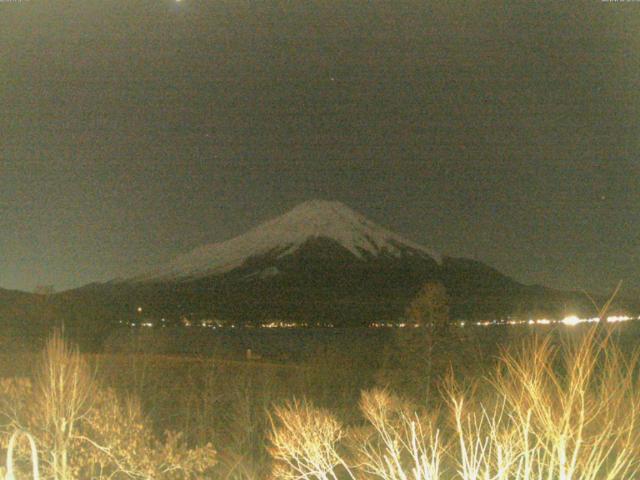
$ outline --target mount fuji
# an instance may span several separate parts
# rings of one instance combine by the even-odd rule
[[[441,262],[441,256],[431,249],[410,241],[376,224],[339,202],[312,200],[301,204],[279,217],[264,223],[246,233],[224,242],[205,245],[179,256],[169,264],[135,279],[139,281],[180,280],[192,280],[211,275],[219,275],[259,263],[258,258],[269,259],[274,265],[253,273],[263,277],[278,274],[274,266],[287,257],[295,255],[309,248],[315,243],[336,249],[336,255],[350,257],[353,262],[366,262],[381,258],[397,258],[410,257]],[[322,256],[328,261],[326,252]]]
[[[150,270],[129,278],[89,284],[79,288],[49,295],[40,295],[0,290],[0,327],[24,337],[41,335],[54,325],[64,324],[65,332],[87,345],[99,345],[120,324],[165,320],[166,326],[187,319],[194,321],[213,319],[226,323],[253,325],[265,322],[281,321],[312,325],[357,326],[401,321],[408,304],[426,282],[440,282],[445,286],[449,299],[451,317],[455,320],[491,320],[509,317],[560,317],[567,314],[592,315],[592,306],[583,293],[555,290],[540,286],[523,284],[478,261],[441,255],[432,249],[409,240],[373,222],[339,202],[313,200],[301,204],[281,216],[261,224],[246,233],[222,242],[200,246]],[[625,301],[623,308],[633,312],[640,309],[637,302]]]
[[[525,285],[478,261],[441,255],[432,249],[409,240],[373,222],[339,202],[313,200],[302,203],[279,217],[265,222],[243,234],[225,241],[201,246],[157,267],[130,278],[92,284],[54,296],[62,311],[73,309],[86,318],[100,312],[100,322],[139,318],[141,310],[144,318],[176,321],[185,317],[195,320],[210,319],[245,324],[277,320],[316,325],[355,326],[398,321],[421,286],[430,281],[442,282],[449,296],[452,318],[462,320],[503,318],[514,314],[527,315],[531,314],[554,315],[569,307],[576,312],[590,308],[582,294],[557,291],[543,287]]]
[[[82,293],[94,292],[103,303],[107,297],[122,310],[122,315],[130,314],[140,305],[152,318],[215,318],[244,323],[283,320],[310,324],[361,325],[379,321],[396,321],[402,316],[407,304],[425,282],[436,281],[444,283],[451,299],[452,315],[457,318],[498,318],[506,316],[519,308],[528,308],[538,303],[548,306],[548,289],[526,286],[477,261],[443,256],[431,248],[411,241],[371,221],[340,202],[312,200],[300,204],[277,218],[266,221],[246,233],[222,242],[203,245],[151,270],[128,279],[94,285],[81,289]]]

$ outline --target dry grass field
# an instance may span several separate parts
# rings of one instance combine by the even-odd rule
[[[584,327],[528,333],[474,333],[443,338],[427,360],[420,335],[395,332],[381,351],[349,350],[349,343],[326,347],[300,361],[251,360],[156,353],[81,353],[59,335],[52,336],[40,352],[18,351],[0,354],[0,441],[5,454],[14,431],[29,432],[38,451],[39,478],[60,480],[93,478],[176,479],[232,478],[466,480],[601,479],[636,478],[640,460],[638,368],[637,355],[617,327],[603,328]],[[2,474],[28,479],[30,447],[24,435],[14,448],[12,466],[3,460]],[[488,345],[487,338],[500,339]]]

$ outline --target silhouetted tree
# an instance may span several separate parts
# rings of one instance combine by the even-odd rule
[[[406,328],[399,329],[395,332],[394,339],[387,352],[385,364],[377,378],[380,382],[406,394],[417,396],[429,395],[432,385],[447,372],[456,344],[456,332],[453,330],[449,315],[449,299],[445,288],[441,283],[430,282],[423,286],[406,308]]]
[[[448,330],[450,325],[449,312],[449,299],[445,288],[441,283],[429,282],[424,285],[407,307],[406,315],[408,320],[423,328],[429,329],[432,333],[441,332]]]

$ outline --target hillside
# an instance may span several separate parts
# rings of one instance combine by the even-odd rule
[[[374,223],[341,203],[315,200],[303,203],[281,216],[266,222],[244,234],[226,241],[202,246],[179,256],[172,261],[129,279],[94,285],[69,293],[68,297],[80,299],[86,305],[95,304],[114,312],[114,318],[140,318],[138,307],[142,307],[145,318],[176,320],[185,316],[192,319],[215,318],[231,322],[252,323],[274,320],[353,326],[382,321],[396,321],[401,317],[407,304],[426,281],[443,282],[451,298],[452,314],[455,319],[493,319],[516,315],[560,316],[569,312],[589,312],[592,307],[582,293],[560,292],[538,286],[527,286],[478,261],[444,256],[429,247],[418,244]]]
[[[341,203],[315,200],[303,203],[281,216],[261,224],[244,234],[226,241],[202,246],[178,256],[174,260],[128,279],[90,284],[81,288],[48,296],[0,291],[0,320],[13,329],[38,332],[53,324],[64,324],[67,331],[80,335],[101,336],[120,323],[151,321],[157,324],[163,317],[168,325],[185,318],[195,321],[214,319],[229,323],[252,324],[275,320],[309,324],[356,326],[399,321],[408,303],[425,282],[436,281],[444,284],[450,297],[452,318],[459,320],[490,320],[510,317],[560,317],[570,313],[593,315],[593,308],[584,294],[525,285],[478,261],[440,255],[432,248],[418,244],[374,223]],[[628,301],[624,308],[635,308]]]

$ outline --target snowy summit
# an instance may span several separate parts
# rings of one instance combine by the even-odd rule
[[[237,268],[250,258],[271,253],[278,252],[278,257],[283,257],[296,251],[307,241],[320,238],[329,239],[339,244],[359,259],[369,256],[389,255],[399,257],[407,253],[433,258],[440,263],[440,256],[432,250],[408,240],[378,225],[338,201],[311,200],[298,205],[283,215],[262,224],[244,234],[223,242],[204,245],[178,257],[166,267],[144,276],[146,279],[192,277],[223,273]]]

